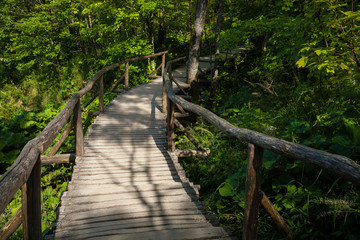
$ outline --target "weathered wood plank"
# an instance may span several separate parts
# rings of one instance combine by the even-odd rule
[[[198,219],[181,219],[169,220],[165,218],[161,219],[156,219],[151,219],[146,222],[132,222],[125,224],[121,222],[113,221],[115,222],[102,223],[92,224],[88,227],[92,227],[94,228],[72,229],[70,234],[68,230],[56,232],[56,237],[71,236],[69,237],[78,236],[76,237],[84,236],[85,238],[94,236],[99,236],[99,232],[104,232],[106,236],[108,231],[112,232],[115,231],[122,234],[138,232],[146,232],[156,230],[166,229],[189,228],[198,228],[211,227],[211,224],[207,223],[206,220]],[[121,231],[118,230],[121,229]]]
[[[274,222],[277,227],[281,233],[284,237],[290,240],[293,239],[293,235],[286,223],[279,213],[275,208],[271,202],[263,192],[260,192],[261,198],[261,204],[265,209],[269,215],[270,215]]]
[[[103,195],[110,194],[126,192],[125,193],[137,192],[141,191],[142,192],[160,191],[160,192],[176,190],[182,190],[183,193],[188,193],[194,195],[198,195],[198,189],[189,186],[184,186],[183,184],[174,182],[174,184],[165,183],[163,184],[152,184],[130,185],[126,186],[122,185],[112,185],[111,187],[107,186],[103,186],[101,189],[97,188],[91,188],[82,189],[84,188],[73,189],[70,191],[63,193],[67,198],[72,197],[77,197],[97,195]]]
[[[92,179],[91,177],[81,176],[73,176],[72,181],[76,180],[77,183],[83,182],[91,184],[91,183],[95,184],[96,183],[103,183],[103,184],[115,182],[121,183],[130,182],[149,182],[157,180],[166,180],[170,181],[172,180],[179,179],[179,177],[177,176],[166,175],[144,176],[137,176],[129,177],[133,174],[129,174],[125,176],[122,173],[121,175],[109,176],[102,176],[101,178],[97,179]]]
[[[94,231],[94,229],[85,229],[81,231],[74,231],[70,234],[61,234],[60,232],[58,236],[56,232],[55,234],[56,238],[62,239],[63,237],[67,238],[71,236],[72,239],[79,239],[99,237],[115,235],[115,234],[120,236],[116,239],[122,239],[121,235],[125,235],[129,234],[132,235],[135,233],[144,233],[146,234],[161,230],[168,230],[172,231],[176,229],[187,229],[189,232],[192,229],[196,229],[205,228],[211,226],[207,223],[184,223],[182,220],[182,224],[166,225],[153,226],[149,226],[134,228],[122,228],[120,229],[113,226],[109,226],[105,225],[104,227],[98,228],[98,231]],[[174,239],[170,235],[168,239]],[[131,239],[140,239],[136,237]],[[148,238],[143,238],[146,239]],[[155,238],[158,239],[160,238]]]
[[[143,232],[139,233],[129,232],[129,234],[124,234],[126,233],[120,231],[116,231],[108,232],[105,236],[95,235],[98,240],[106,239],[109,240],[122,240],[145,239],[149,239],[166,240],[170,239],[174,240],[193,239],[214,239],[228,236],[228,233],[224,229],[220,227],[206,228],[193,228],[189,228],[175,229],[155,229],[152,231]]]
[[[261,174],[262,162],[263,149],[259,147],[249,143],[248,148],[248,156],[247,171],[245,189],[245,205],[244,212],[243,229],[243,233],[242,240],[257,240],[257,231],[259,211],[260,197]]]
[[[139,179],[139,180],[144,178],[153,179],[151,178],[164,177],[175,176],[179,173],[176,171],[170,171],[167,170],[163,171],[156,171],[148,172],[150,171],[142,172],[114,172],[110,171],[106,174],[95,174],[97,173],[89,174],[84,174],[74,173],[72,177],[73,180],[84,180],[88,179],[92,181],[111,179],[117,179],[117,180],[125,178],[134,178],[134,180]]]
[[[94,94],[94,95],[89,101],[85,103],[81,110],[84,111],[84,109],[92,103],[96,98],[97,96],[98,98],[99,94],[98,92]]]
[[[168,108],[167,110],[167,114],[168,114],[166,119],[167,121],[167,133],[168,149],[170,152],[174,152],[175,150],[175,142],[174,123],[174,113],[175,105],[173,102],[169,101],[167,104]]]
[[[148,204],[154,205],[155,204],[175,203],[178,202],[191,202],[194,200],[190,196],[186,195],[178,195],[174,196],[166,196],[159,198],[155,197],[141,198],[141,197],[134,199],[122,199],[120,202],[119,199],[113,199],[105,201],[85,204],[65,206],[62,206],[59,211],[62,212],[64,211],[68,213],[73,213],[77,212],[88,211],[92,209],[100,209],[112,207],[120,207],[131,206],[131,207],[140,205],[144,204],[143,200]]]
[[[115,90],[119,90],[117,89],[116,89],[119,84],[121,83],[122,79],[126,78],[125,77],[125,73],[124,73],[115,84],[110,91],[113,92]]]
[[[84,138],[82,126],[81,109],[80,100],[77,101],[74,111],[74,117],[75,133],[76,155],[79,156],[83,155],[84,151],[84,144],[83,146]]]
[[[125,66],[125,90],[128,91],[129,89],[129,61],[126,61]]]
[[[101,170],[97,168],[97,169],[92,170],[92,169],[83,170],[78,168],[76,169],[79,169],[73,172],[73,176],[94,176],[94,179],[98,179],[100,175],[120,175],[124,176],[131,175],[141,176],[144,175],[148,176],[163,175],[169,175],[177,174],[178,172],[175,168],[169,169],[169,167],[165,166],[161,168],[156,168],[148,167],[140,169],[141,168],[134,169],[130,167],[131,168],[125,169],[105,169]]]
[[[155,216],[147,215],[149,216],[127,219],[118,219],[114,216],[115,219],[110,219],[104,223],[104,221],[92,222],[93,223],[83,222],[82,224],[78,224],[78,222],[70,222],[66,225],[63,225],[56,228],[56,233],[64,232],[64,233],[72,231],[77,231],[85,229],[91,229],[95,230],[98,228],[102,228],[106,223],[106,226],[110,226],[115,226],[115,229],[124,228],[136,228],[150,226],[156,226],[176,224],[193,223],[204,223],[208,222],[208,221],[205,215],[197,214],[195,215],[177,215]],[[114,229],[113,227],[110,229]],[[81,232],[77,232],[78,234]]]
[[[54,145],[47,155],[48,156],[54,156],[58,150],[65,141],[69,135],[73,126],[74,126],[74,122],[75,121],[71,120],[70,121],[66,127],[58,140]]]
[[[165,203],[161,205],[160,204],[151,206],[151,212],[148,206],[141,205],[132,207],[131,211],[117,208],[111,208],[88,210],[90,211],[75,213],[66,213],[63,215],[61,215],[56,225],[56,229],[62,229],[73,226],[75,227],[80,225],[84,225],[93,223],[102,222],[125,220],[129,220],[144,219],[154,217],[176,217],[181,216],[196,215],[200,217],[205,215],[205,208],[203,205],[197,204],[194,202],[182,202],[178,203]]]
[[[76,156],[75,154],[59,154],[52,156],[42,155],[41,158],[41,164],[44,165],[58,164],[71,163],[75,162]]]
[[[103,75],[101,75],[99,82],[99,109],[100,112],[104,112],[104,88],[103,79]]]
[[[168,190],[144,191],[140,192],[142,193],[132,191],[124,192],[116,192],[109,194],[96,195],[86,196],[79,196],[73,197],[72,195],[68,196],[65,192],[61,200],[62,206],[71,206],[79,204],[85,204],[105,202],[121,199],[122,202],[126,199],[136,199],[141,198],[146,201],[151,198],[156,198],[161,199],[172,196],[173,197],[185,195],[189,196],[192,200],[196,200],[197,196],[195,192],[191,194],[182,189],[166,189]]]
[[[42,239],[41,210],[41,161],[39,155],[38,158],[26,183],[22,187],[22,215],[23,235],[23,239],[28,240],[38,240]]]
[[[22,208],[20,208],[12,217],[3,227],[0,231],[0,239],[8,239],[18,228],[22,223]]]
[[[194,139],[191,135],[179,121],[175,118],[174,120],[174,124],[182,131],[192,144],[199,150],[205,151],[205,150],[199,142]]]

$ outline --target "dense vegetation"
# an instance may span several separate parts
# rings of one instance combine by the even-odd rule
[[[359,163],[360,110],[360,5],[354,1],[294,0],[262,1],[224,0],[223,21],[218,45],[221,50],[245,48],[241,53],[220,63],[220,69],[216,88],[204,91],[202,104],[235,125],[255,130],[291,141],[349,157]],[[95,72],[105,66],[132,56],[148,54],[173,47],[189,40],[196,1],[166,0],[147,1],[47,0],[33,1],[3,0],[0,12],[0,175],[11,165],[26,142],[38,134],[61,109],[68,98],[85,84]],[[266,151],[264,155],[263,190],[281,213],[298,239],[360,239],[360,196],[358,187],[308,164],[281,157]],[[184,159],[183,164],[191,180],[202,185],[202,197],[207,203],[209,213],[217,213],[222,223],[231,227],[234,232],[240,235],[244,202],[244,186],[247,152],[247,144],[228,139],[199,118],[193,127],[196,131],[198,140],[211,149],[211,157]],[[62,166],[43,167],[43,230],[47,232],[55,218],[55,210],[61,193],[65,188],[72,168]],[[208,5],[205,29],[207,41],[212,41],[217,18],[217,2],[211,0]],[[261,239],[279,239],[272,220],[262,211],[259,230]],[[131,66],[130,77],[132,86],[146,81],[145,74],[153,63],[146,62]],[[17,195],[0,220],[0,225],[20,207]],[[120,70],[104,77],[108,86],[121,74]],[[71,136],[60,151],[73,152],[73,138]],[[178,136],[178,147],[185,147],[189,145],[185,137]],[[91,119],[85,115],[84,123],[89,124]],[[109,94],[105,97],[109,102],[113,95]],[[89,110],[96,109],[96,101]],[[212,79],[211,73],[205,78]]]
[[[360,48],[359,39],[360,13],[359,5],[351,1],[281,1],[225,2],[225,19],[220,39],[221,48],[234,49],[242,45],[249,50],[222,64],[215,94],[210,91],[204,93],[205,100],[204,105],[237,126],[251,129],[284,139],[351,158],[359,163],[359,142],[360,138],[359,113]],[[265,151],[264,156],[262,187],[291,228],[297,239],[360,239],[359,225],[360,221],[360,201],[359,188],[316,167]],[[183,163],[192,180],[201,184],[204,197],[210,211],[219,215],[222,222],[230,226],[241,235],[241,229],[244,203],[244,188],[247,153],[247,144],[233,140],[229,140],[217,130],[200,120],[192,127],[196,130],[198,139],[213,152],[209,158],[185,159]],[[259,239],[280,239],[270,218],[262,209]],[[185,138],[179,136],[178,147],[190,147]]]

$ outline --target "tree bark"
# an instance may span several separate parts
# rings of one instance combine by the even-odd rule
[[[215,65],[213,74],[211,82],[211,96],[215,96],[216,92],[217,85],[217,81],[219,70],[219,64],[216,58],[216,56],[220,53],[218,47],[218,39],[220,35],[222,22],[223,22],[223,14],[222,16],[223,8],[223,0],[216,0],[217,16],[217,20],[215,32],[215,53],[214,57],[215,59],[214,63]],[[213,101],[212,101],[211,103],[212,107],[215,102]]]
[[[223,0],[218,0],[216,1],[217,15],[217,20],[215,34],[215,69],[211,84],[212,89],[212,93],[215,94],[216,84],[217,86],[218,68],[218,63],[216,59],[216,55],[219,54],[218,43],[218,39],[220,35],[222,22],[223,22],[223,17],[222,13],[223,9]]]
[[[194,100],[199,100],[200,96],[200,93],[198,89],[198,78],[197,80],[199,61],[200,49],[205,22],[207,4],[207,0],[197,0],[197,4],[196,11],[194,26],[191,38],[191,45],[189,51],[187,65],[187,83],[190,84],[190,91],[192,94]]]

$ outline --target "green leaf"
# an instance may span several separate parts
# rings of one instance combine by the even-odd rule
[[[308,57],[303,57],[299,59],[296,63],[297,67],[300,68],[305,67],[308,61]]]
[[[219,192],[221,196],[225,197],[230,196],[234,196],[236,193],[234,186],[233,187],[232,183],[230,179],[227,179],[225,183],[224,183],[222,187],[219,188]]]
[[[37,122],[30,120],[31,121],[24,120],[20,120],[20,126],[22,129],[26,129],[33,126],[37,124]]]

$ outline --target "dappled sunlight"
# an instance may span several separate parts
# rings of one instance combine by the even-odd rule
[[[68,192],[64,193],[62,200],[55,237],[59,239],[66,238],[76,239],[105,237],[133,234],[150,233],[154,231],[164,231],[178,229],[194,229],[211,226],[203,214],[203,205],[195,201],[198,194],[189,182],[185,181],[178,171],[179,167],[167,153],[167,145],[164,116],[161,110],[162,79],[159,78],[125,93],[121,94],[109,104],[105,111],[94,122],[85,139],[85,154],[77,159],[71,183],[69,183]],[[162,232],[165,237],[167,232]]]

